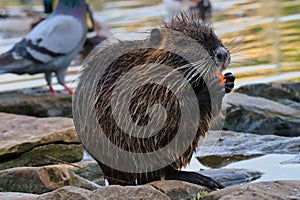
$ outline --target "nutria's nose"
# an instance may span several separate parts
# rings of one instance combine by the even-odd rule
[[[218,47],[220,48],[217,48],[215,55],[216,57],[219,62],[226,62],[229,58],[229,54],[228,50],[223,47]]]

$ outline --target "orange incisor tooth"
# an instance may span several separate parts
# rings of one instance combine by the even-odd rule
[[[225,83],[226,82],[226,78],[223,74],[219,73],[216,73],[217,76],[221,78],[220,84],[221,83]]]

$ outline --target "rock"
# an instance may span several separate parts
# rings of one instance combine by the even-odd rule
[[[224,126],[224,130],[230,130],[242,132],[246,132],[264,135],[268,134],[284,136],[300,136],[300,110],[295,109],[270,100],[259,97],[253,97],[243,94],[237,93],[233,93],[225,96],[225,100],[226,104],[226,120]]]
[[[191,199],[195,197],[200,196],[207,195],[211,190],[205,187],[198,185],[182,181],[172,180],[166,180],[162,181],[157,181],[149,183],[149,185],[150,185],[167,195],[170,199],[174,200],[187,199]]]
[[[61,199],[70,200],[68,199],[77,200],[89,200],[89,196],[91,193],[91,191],[81,188],[70,186],[66,186],[61,188],[60,188],[51,192],[45,193],[41,195],[32,194],[24,193],[9,192],[1,193],[0,191],[0,199],[11,200],[56,200]]]
[[[5,157],[4,163],[0,163],[0,170],[5,169],[16,167],[27,166],[40,166],[64,162],[71,163],[76,161],[80,161],[82,157],[83,151],[82,145],[78,144],[48,144],[46,145],[34,148],[32,150],[23,153],[16,158],[13,159]]]
[[[221,183],[226,187],[234,185],[244,184],[258,179],[264,174],[261,172],[256,170],[244,169],[210,169],[206,170],[200,171],[201,174],[208,176]]]
[[[133,199],[138,200],[166,200],[170,199],[170,198],[158,190],[157,190],[151,186],[147,185],[141,186],[125,186],[127,187],[119,186],[109,186],[100,188],[94,191],[90,191],[86,189],[76,187],[68,186],[63,187],[51,192],[45,193],[41,195],[35,195],[20,193],[0,193],[0,196],[7,197],[7,200],[21,200],[21,196],[26,200],[27,197],[30,200],[52,200],[63,199],[70,200],[68,199],[77,200],[112,200],[116,199],[121,200]],[[14,198],[13,195],[19,196],[20,198]]]
[[[269,182],[251,183],[249,184],[229,187],[218,191],[215,191],[207,195],[204,199],[205,200],[239,200],[268,199],[284,200],[288,199],[292,200],[300,199],[300,181],[273,181]]]
[[[34,92],[26,90],[19,90],[21,91],[6,92],[0,93],[0,112],[4,112],[31,116],[42,117],[55,117],[59,116],[66,117],[72,117],[72,96],[67,94],[61,94],[53,95]]]
[[[37,200],[38,195],[25,193],[8,192],[0,192],[0,199],[5,200]]]
[[[229,131],[211,131],[207,133],[205,141],[201,141],[196,155],[200,162],[211,167],[219,168],[240,160],[243,160],[267,154],[298,154],[300,151],[300,137],[285,137],[269,135],[260,135],[245,133],[241,133]]]
[[[57,167],[70,170],[72,172],[73,172],[81,177],[86,179],[90,181],[95,181],[100,179],[104,179],[102,170],[101,169],[97,162],[79,162],[75,163],[68,164],[50,165],[47,166],[51,167]]]
[[[300,154],[298,155],[293,158],[292,159],[281,162],[280,164],[300,164]]]
[[[261,97],[269,99],[280,103],[289,106],[293,107],[300,110],[300,82],[293,83],[295,82],[279,83],[274,82],[272,83],[263,83],[246,85],[242,86],[235,91],[241,93],[251,96]]]
[[[0,170],[20,166],[36,166],[57,163],[61,160],[65,162],[77,162],[81,160],[83,156],[83,148],[74,128],[72,119],[66,118],[39,118],[2,113],[0,113],[1,122],[0,127]]]
[[[76,200],[88,200],[90,199],[89,196],[91,193],[91,191],[81,188],[69,186],[65,186],[65,187],[60,188],[52,192],[46,193],[38,197],[38,200],[55,200],[62,199],[69,200],[67,199]]]
[[[4,170],[0,171],[0,192],[20,192],[38,194],[42,194],[46,192],[52,191],[61,187],[66,186],[74,186],[79,187],[90,190],[94,190],[100,187],[93,183],[78,176],[72,172],[66,169],[59,167],[47,166],[45,167],[23,167]]]
[[[100,167],[97,162],[89,161],[91,162],[84,162],[74,163],[75,166],[78,166],[78,168],[76,167],[68,168],[72,171],[79,176],[91,181],[97,181],[95,180],[103,179],[103,173]]]
[[[105,200],[109,199],[114,200],[112,199],[125,200],[129,199],[142,200],[154,200],[152,199],[159,200],[166,200],[171,199],[166,195],[161,192],[161,191],[157,190],[151,186],[147,185],[137,186],[118,186],[115,185],[111,186],[103,187],[95,191],[93,191],[89,197],[90,199]]]

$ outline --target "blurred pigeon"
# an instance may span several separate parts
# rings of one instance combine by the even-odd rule
[[[73,91],[65,85],[65,77],[67,69],[71,62],[80,50],[81,50],[86,38],[87,29],[86,24],[86,9],[87,9],[85,0],[60,0],[56,8],[48,18],[39,24],[26,36],[10,50],[0,56],[0,73],[29,74],[45,73],[45,78],[52,94],[56,93],[51,84],[51,76],[53,72],[55,73],[59,84],[63,85],[72,95]]]
[[[110,34],[109,28],[104,22],[100,21],[94,19],[93,13],[88,3],[85,5],[87,6],[86,19],[86,23],[88,30],[87,37],[84,46],[83,50],[80,52],[82,57],[84,58],[98,45],[109,37],[110,37],[111,33]],[[52,13],[53,9],[54,8],[55,8],[57,4],[57,0],[44,0],[44,14],[48,14]],[[40,18],[35,22],[32,24],[32,28],[33,28],[42,21],[46,18],[46,15],[45,16],[44,18]]]

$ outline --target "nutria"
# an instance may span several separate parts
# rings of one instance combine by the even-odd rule
[[[86,149],[97,161],[102,169],[106,179],[111,184],[130,185],[143,184],[151,181],[160,180],[161,178],[186,181],[206,186],[213,189],[223,188],[222,184],[198,173],[178,171],[188,164],[197,148],[200,137],[205,135],[210,126],[214,113],[220,111],[220,102],[225,94],[231,91],[234,85],[234,76],[230,73],[225,74],[225,80],[221,83],[218,74],[230,64],[230,54],[216,35],[211,26],[187,14],[182,14],[160,28],[152,30],[149,38],[143,40],[129,41],[120,41],[97,49],[86,61],[81,73],[73,101],[73,116],[76,129],[81,140]],[[176,78],[170,87],[150,81],[135,88],[135,84],[144,79],[149,79],[153,80],[158,77],[164,79],[170,78],[168,74],[157,70],[162,64],[181,74],[188,82],[196,98],[194,99],[186,94],[176,93],[177,89],[182,83]],[[180,126],[190,134],[191,127],[196,127],[191,140],[181,136],[174,147],[156,157],[143,160],[143,154],[151,155],[175,140]],[[138,128],[148,126],[153,121],[158,124],[163,120],[163,126],[158,130],[151,130],[151,137],[144,137],[149,132],[150,128],[143,132],[126,132],[133,130],[145,130],[141,129],[128,128],[127,114]],[[188,119],[184,119],[185,114],[180,107],[180,98],[184,98],[187,103],[196,101],[188,106]],[[157,105],[163,106],[167,115],[159,115],[157,109]],[[124,112],[118,107],[128,106],[129,114]],[[128,151],[135,156],[142,155],[138,160],[127,155]],[[184,148],[183,152],[176,152],[186,142],[190,142]],[[116,107],[112,98],[116,96],[120,97],[122,101],[116,101]],[[133,90],[129,99],[125,100],[126,92]],[[156,168],[161,163],[165,162],[170,164]],[[120,78],[127,83],[118,85]],[[111,149],[106,140],[113,144]],[[156,114],[163,119],[155,119]],[[141,163],[147,170],[140,168]],[[127,76],[133,69],[134,73]],[[115,147],[121,151],[114,151]],[[220,100],[214,102],[214,98]],[[171,158],[171,162],[165,161]],[[180,120],[185,121],[182,125]],[[119,128],[120,123],[124,126]],[[194,117],[199,115],[199,119]]]

